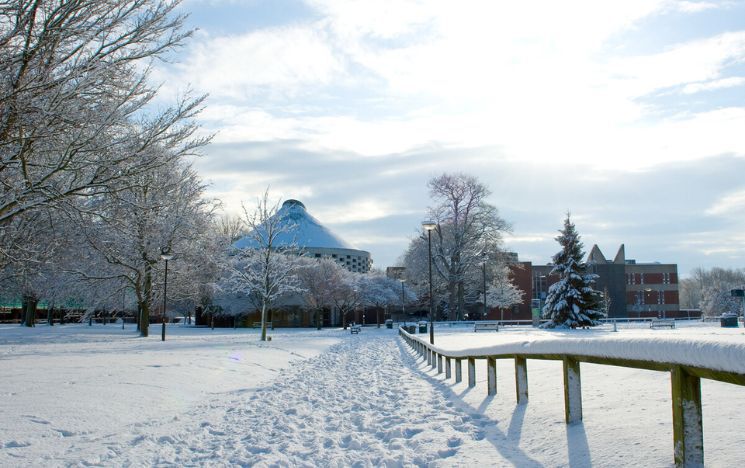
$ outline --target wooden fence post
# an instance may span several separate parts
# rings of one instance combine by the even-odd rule
[[[462,380],[462,359],[457,359],[456,357],[455,362],[455,379],[456,383],[460,383]]]
[[[563,360],[564,387],[565,407],[565,419],[567,424],[583,420],[582,419],[581,377],[580,370],[580,363],[566,356]]]
[[[450,379],[451,377],[451,359],[450,357],[446,357],[445,362],[445,375],[446,379]]]
[[[527,363],[527,358],[520,356],[515,356],[515,372],[516,392],[517,404],[528,403],[528,386]]]
[[[497,393],[496,380],[497,382],[496,367],[496,359],[492,357],[487,357],[487,379],[488,395],[496,395]]]
[[[469,357],[468,360],[468,386],[472,388],[475,387],[476,383],[475,359]]]
[[[433,370],[436,366],[437,357],[437,353],[433,351],[432,350],[431,368],[433,368]]]
[[[441,354],[437,354],[437,373],[440,374],[443,372],[443,357]]]
[[[671,369],[674,450],[674,457],[675,465],[681,467],[693,467],[704,466],[703,432],[702,419],[701,396],[700,378],[689,374],[679,366]]]

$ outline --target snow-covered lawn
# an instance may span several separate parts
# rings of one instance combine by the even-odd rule
[[[170,326],[165,344],[156,336],[139,339],[130,327],[68,325],[27,330],[17,326],[0,326],[0,466],[120,465],[241,465],[370,466],[426,465],[555,466],[670,466],[672,462],[672,433],[669,377],[666,373],[586,364],[582,365],[584,422],[569,426],[564,423],[561,362],[530,360],[528,364],[530,403],[515,405],[514,368],[511,360],[498,360],[498,395],[486,397],[485,361],[478,361],[476,389],[444,380],[397,338],[395,330],[366,328],[357,336],[341,330],[275,330],[271,342],[261,343],[255,330],[213,330]],[[702,384],[706,459],[708,466],[737,466],[743,459],[745,387],[704,380]],[[526,328],[476,334],[457,328],[436,330],[441,342],[468,344],[476,340],[504,340],[508,334],[533,339],[540,333]],[[742,329],[725,331],[714,326],[706,328],[652,331],[660,336],[721,336],[745,340]],[[617,335],[647,333],[622,329]]]

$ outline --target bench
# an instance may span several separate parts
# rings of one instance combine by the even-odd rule
[[[351,334],[358,334],[361,330],[361,325],[351,325],[350,328]]]
[[[490,330],[499,331],[499,326],[498,322],[478,322],[474,323],[474,332],[476,332],[480,330],[488,331]]]
[[[253,322],[252,328],[261,328],[261,322]],[[266,324],[267,328],[272,329],[272,322],[266,322]]]
[[[675,327],[675,321],[671,319],[655,319],[650,322],[650,329],[652,329],[664,327],[668,327],[672,329],[676,328]]]

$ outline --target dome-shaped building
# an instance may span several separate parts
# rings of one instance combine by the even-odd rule
[[[372,265],[372,260],[369,252],[356,249],[320,223],[317,219],[307,212],[305,205],[298,200],[290,199],[284,202],[275,215],[281,219],[280,225],[286,227],[277,239],[277,248],[287,247],[300,249],[305,256],[319,258],[331,258],[350,271],[361,273],[368,273]],[[256,244],[250,235],[240,239],[233,244],[235,248],[250,248]]]

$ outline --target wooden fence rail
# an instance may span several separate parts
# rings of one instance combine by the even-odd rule
[[[436,350],[427,342],[414,336],[399,327],[399,336],[433,368],[437,367],[437,374],[443,373],[443,359],[445,363],[445,379],[451,379],[451,362],[455,360],[455,382],[462,382],[462,360],[467,360],[468,387],[475,387],[476,375],[475,360],[481,359],[487,362],[487,395],[495,395],[497,391],[496,359],[514,359],[515,367],[516,400],[518,404],[528,403],[528,384],[527,359],[558,360],[563,362],[565,420],[567,424],[582,421],[581,375],[580,363],[590,363],[668,372],[671,374],[674,460],[677,467],[698,467],[704,464],[703,434],[700,379],[705,378],[745,386],[745,374],[701,367],[636,359],[626,359],[573,354],[551,353],[530,353],[468,356],[452,355]]]

